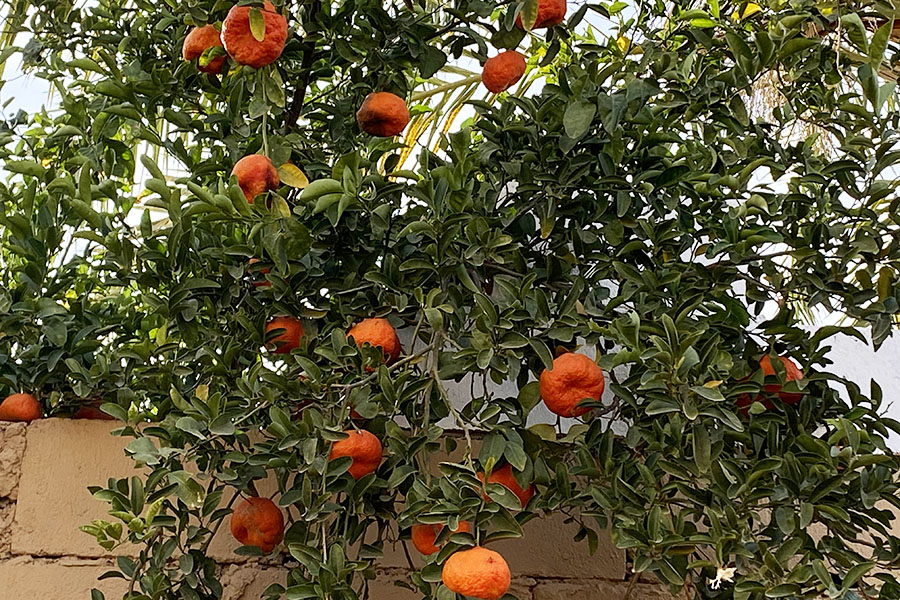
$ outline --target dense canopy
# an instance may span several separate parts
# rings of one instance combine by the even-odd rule
[[[866,390],[834,374],[827,353],[832,335],[852,335],[878,346],[892,333],[900,299],[900,248],[896,167],[900,161],[893,9],[884,2],[597,1],[549,2],[314,0],[8,1],[2,55],[52,85],[52,103],[0,121],[0,206],[0,396],[31,393],[46,416],[70,416],[86,406],[116,418],[141,475],[97,484],[96,497],[110,504],[110,518],[84,526],[106,548],[127,547],[116,573],[130,581],[128,600],[214,599],[224,592],[205,550],[219,527],[239,532],[243,553],[289,552],[290,576],[267,591],[268,598],[360,599],[386,545],[418,524],[440,525],[426,567],[400,582],[429,598],[452,599],[440,571],[450,555],[520,534],[524,522],[557,512],[577,523],[585,554],[606,534],[628,553],[630,568],[702,598],[899,598],[900,588],[888,570],[898,559],[900,540],[892,534],[899,464],[885,443],[900,424],[884,416],[885,397],[875,380]],[[512,48],[527,58],[525,74],[499,95],[482,88],[481,63]],[[486,588],[465,587],[486,551],[454,558],[451,587],[495,598],[510,576],[493,557]],[[811,315],[825,313],[838,325],[811,327]]]

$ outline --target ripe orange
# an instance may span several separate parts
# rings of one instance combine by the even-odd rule
[[[803,373],[797,364],[789,358],[784,356],[779,356],[778,358],[784,366],[785,372],[785,383],[796,381],[803,379]],[[802,399],[803,395],[799,393],[789,393],[781,392],[783,386],[777,383],[764,385],[764,390],[770,394],[778,394],[782,402],[789,404],[793,404],[797,403]],[[767,353],[760,361],[760,366],[763,372],[766,377],[775,376],[776,373],[770,357]]]
[[[545,369],[540,376],[540,394],[548,409],[559,416],[568,417],[577,417],[586,414],[590,409],[577,406],[581,400],[588,398],[596,400],[600,399],[604,390],[605,382],[602,371],[595,362],[583,354],[565,353],[554,359],[552,369]]]
[[[99,409],[100,402],[96,402],[81,406],[72,416],[73,419],[84,420],[115,420],[115,418]]]
[[[331,452],[329,456],[329,461],[342,457],[348,456],[352,458],[352,463],[348,471],[354,479],[359,479],[366,475],[375,471],[382,461],[382,444],[374,434],[364,430],[351,430],[343,432],[350,436],[333,443]]]
[[[411,527],[411,539],[416,549],[422,554],[429,555],[437,552],[441,549],[435,545],[435,540],[445,526],[438,524],[418,524]],[[453,530],[454,533],[463,532],[469,532],[471,528],[469,523],[465,521],[460,521],[458,525],[457,529]]]
[[[537,17],[532,29],[547,28],[555,26],[560,24],[564,21],[567,8],[566,0],[538,0]],[[521,14],[516,18],[516,23],[519,28],[523,28]]]
[[[43,414],[42,408],[38,400],[33,395],[25,393],[17,393],[6,397],[0,404],[0,421],[28,422],[42,418]]]
[[[252,285],[255,287],[270,287],[272,283],[263,277],[270,272],[270,267],[264,267],[257,270],[253,270],[249,271],[252,279]],[[251,266],[261,261],[256,258],[251,258],[247,264]]]
[[[303,330],[301,321],[293,317],[282,316],[271,319],[267,324],[265,328],[267,342],[267,346],[276,354],[286,354],[298,347],[303,336]],[[285,330],[274,337],[269,337],[269,333],[275,330]]]
[[[451,555],[444,564],[442,571],[442,580],[445,586],[452,591],[465,596],[485,600],[499,600],[508,590],[511,580],[511,574],[507,563],[499,553],[479,546],[470,549],[458,551]]]
[[[496,483],[504,486],[514,493],[519,499],[523,508],[526,506],[535,493],[535,489],[533,484],[529,484],[527,488],[523,489],[516,479],[513,472],[511,465],[507,463],[500,467],[493,469],[488,479],[488,483]],[[484,475],[482,471],[477,474],[480,481],[484,483]],[[484,498],[488,498],[487,493]]]
[[[185,61],[193,61],[200,58],[207,49],[215,47],[222,47],[219,31],[213,25],[205,25],[207,26],[193,28],[186,37],[183,43],[182,53]],[[212,58],[206,65],[198,65],[198,70],[206,73],[217,74],[221,73],[226,57],[224,54]]]
[[[356,115],[359,127],[368,134],[380,137],[392,137],[403,131],[410,119],[408,108],[403,99],[390,92],[376,92],[368,95],[364,100]]]
[[[348,338],[352,338],[358,347],[368,344],[375,347],[380,347],[384,352],[386,364],[390,365],[398,359],[402,351],[401,343],[393,326],[384,318],[370,318],[363,320],[350,328],[347,334]]]
[[[265,29],[263,40],[258,42],[253,36],[250,26],[250,16],[251,6],[235,6],[231,8],[223,23],[221,39],[227,52],[237,63],[257,68],[267,65],[278,59],[282,52],[287,38],[288,30],[286,18],[279,14],[272,3],[266,0],[263,8],[259,9],[264,19]]]
[[[782,392],[783,383],[766,383],[763,390],[769,395],[777,395],[784,404],[797,404],[803,397],[803,393]],[[804,375],[798,365],[790,358],[783,356],[777,357],[784,366],[786,383],[803,379]],[[769,354],[763,356],[759,363],[764,376],[768,378],[777,375]],[[752,403],[749,395],[743,394],[737,400],[737,405],[745,415],[749,412],[748,408]],[[754,399],[760,402],[768,409],[774,409],[775,405],[767,398],[760,394]]]
[[[508,50],[486,60],[482,73],[482,82],[488,90],[494,93],[499,93],[505,91],[520,80],[526,69],[526,61],[523,55],[513,50]]]
[[[243,545],[259,547],[264,553],[269,553],[283,540],[284,530],[284,518],[282,512],[276,504],[267,498],[252,497],[243,501],[235,509],[231,517],[230,529],[233,537]]]
[[[268,157],[261,155],[255,154],[243,157],[235,164],[231,173],[236,176],[238,183],[249,203],[253,203],[254,198],[268,191],[277,189],[280,183],[280,179],[277,170]]]

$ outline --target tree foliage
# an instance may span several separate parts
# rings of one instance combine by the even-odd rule
[[[875,381],[867,391],[833,373],[827,353],[831,335],[870,336],[876,348],[889,335],[898,309],[900,256],[894,171],[900,158],[894,83],[878,76],[900,58],[891,39],[892,11],[885,3],[661,1],[572,3],[564,25],[528,34],[515,26],[516,14],[533,15],[537,2],[277,1],[292,30],[280,60],[259,70],[235,67],[216,78],[181,60],[181,41],[193,24],[220,23],[232,4],[224,0],[34,1],[8,3],[7,58],[18,51],[29,71],[51,83],[58,106],[20,114],[2,123],[2,249],[0,253],[0,387],[36,393],[53,416],[96,401],[123,423],[116,433],[133,438],[127,451],[147,472],[94,489],[112,517],[85,527],[106,548],[135,543],[114,574],[131,580],[129,599],[218,599],[223,591],[205,549],[231,510],[233,491],[251,495],[268,478],[289,520],[284,544],[297,564],[268,598],[358,598],[392,533],[418,523],[473,522],[472,533],[458,533],[405,584],[427,597],[451,598],[440,582],[440,563],[461,546],[521,535],[522,524],[541,514],[562,512],[578,525],[588,553],[606,528],[636,570],[706,598],[900,597],[889,568],[898,558],[900,539],[891,534],[898,465],[885,440],[900,424],[883,416],[884,397]],[[599,355],[612,393],[578,422],[537,422],[538,375],[564,349]],[[282,186],[266,200],[248,204],[229,171],[238,158],[256,152],[299,167],[312,183],[303,190]],[[368,92],[389,90],[409,100],[414,118],[405,138],[376,140],[358,130],[353,115]],[[515,46],[530,58],[525,85],[499,97],[473,93],[477,83],[458,66]],[[378,435],[386,455],[376,474],[353,480],[346,460],[328,461],[329,448],[353,423]],[[390,367],[345,337],[352,322],[384,315],[402,332],[405,355]],[[807,375],[784,389],[803,394],[800,403],[765,406],[762,356],[791,356]],[[265,352],[264,324],[278,314],[304,318],[301,348],[281,357]],[[539,491],[526,508],[503,486],[481,484],[476,473],[506,463]],[[797,304],[846,316],[843,325],[809,329]],[[433,456],[459,447],[459,461],[429,468]],[[472,392],[462,405],[449,402],[456,381]],[[711,587],[710,578],[735,567],[734,581]],[[447,437],[439,421],[466,432]],[[741,411],[741,398],[760,399]]]

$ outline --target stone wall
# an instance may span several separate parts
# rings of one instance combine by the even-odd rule
[[[92,587],[102,590],[108,600],[119,600],[127,587],[121,579],[96,579],[114,565],[115,557],[98,546],[93,538],[79,531],[79,526],[105,516],[106,504],[93,499],[87,490],[88,485],[101,485],[110,477],[124,477],[132,472],[132,462],[122,451],[128,440],[108,435],[114,426],[107,422],[48,419],[28,424],[0,424],[0,599],[5,600],[89,600]],[[524,538],[491,544],[507,558],[514,576],[513,593],[521,600],[568,600],[575,595],[583,600],[623,598],[628,585],[624,552],[615,549],[608,538],[602,539],[597,554],[589,556],[586,544],[572,542],[575,529],[558,518],[534,520],[526,526]],[[232,553],[235,545],[224,527],[210,548],[210,554],[219,562],[226,600],[256,600],[271,582],[284,582],[285,571],[277,559],[248,559]],[[378,567],[378,577],[370,586],[371,600],[417,600],[419,596],[392,583],[407,578],[409,566],[400,545],[388,550]],[[631,599],[663,600],[670,598],[663,588],[653,584],[634,582]]]

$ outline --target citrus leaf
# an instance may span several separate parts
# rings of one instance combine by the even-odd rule
[[[260,9],[255,7],[252,7],[249,12],[249,23],[251,34],[256,41],[261,42],[265,40],[266,27],[265,20]]]
[[[309,183],[309,181],[305,174],[298,167],[291,163],[285,163],[277,168],[280,180],[284,184],[297,189],[304,189]]]
[[[595,104],[583,101],[579,101],[569,105],[566,109],[563,118],[563,122],[565,130],[567,136],[573,139],[578,139],[587,132],[596,113],[597,108]]]
[[[520,6],[519,14],[523,29],[530,32],[536,24],[538,13],[538,0],[524,0]]]

